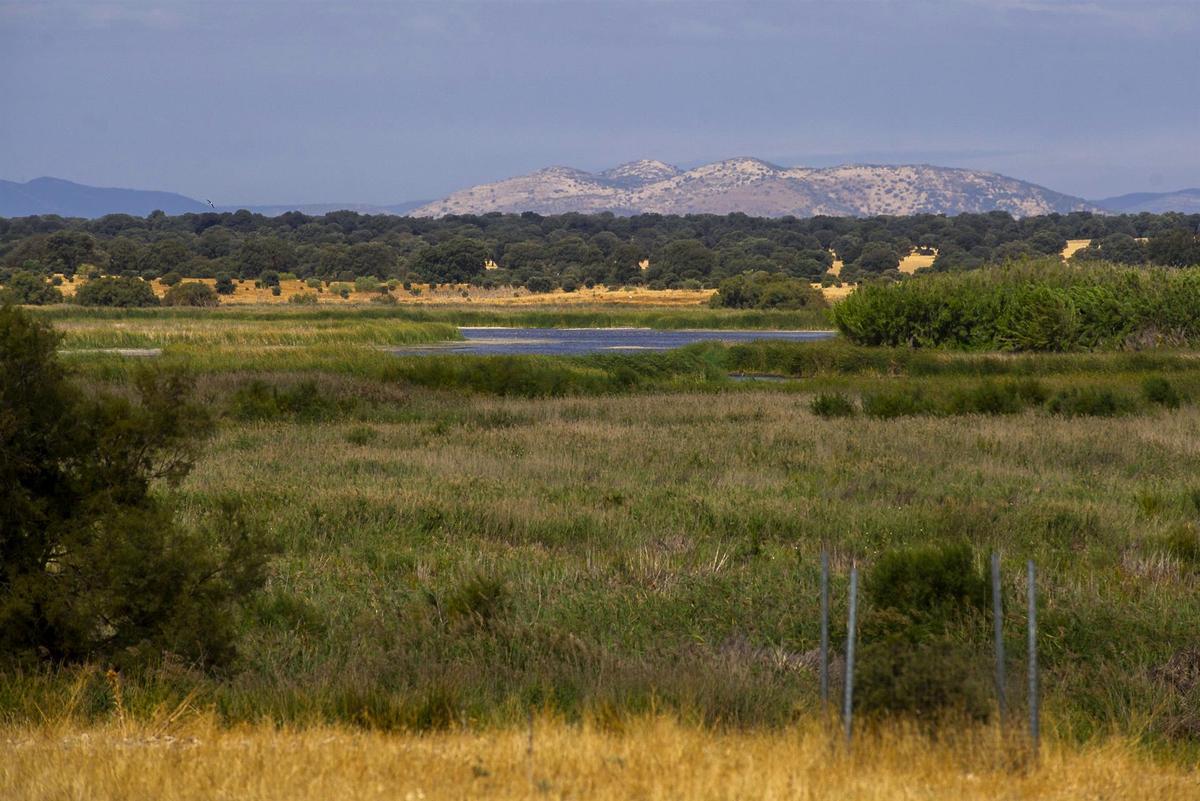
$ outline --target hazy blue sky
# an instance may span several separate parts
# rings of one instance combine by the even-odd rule
[[[685,165],[749,154],[782,164],[915,161],[991,169],[1086,197],[1200,185],[1200,0],[849,0],[777,3],[705,2],[253,2],[0,2],[0,177],[19,180],[50,174],[91,184],[167,189],[222,203],[335,201],[388,202],[443,196],[454,189],[559,163],[594,170],[641,157]]]

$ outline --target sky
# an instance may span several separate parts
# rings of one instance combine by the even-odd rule
[[[787,3],[634,1],[321,2],[257,0],[85,2],[0,0],[0,178],[23,181],[45,174],[94,185],[170,190],[224,204],[327,202],[389,203],[438,198],[460,188],[561,164],[594,171],[648,157],[687,167],[734,156],[753,156],[786,166],[848,163],[927,163],[992,170],[1087,198],[1200,185],[1200,0],[793,0]]]

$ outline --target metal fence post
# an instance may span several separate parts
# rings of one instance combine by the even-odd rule
[[[998,553],[993,552],[991,556],[991,578],[993,601],[993,621],[995,649],[995,678],[998,707],[1001,725],[1004,724],[1006,713],[1006,691],[1005,658],[1003,635],[1003,607],[1001,593],[1001,573],[1000,558]]]
[[[820,628],[819,671],[820,694],[823,710],[828,710],[829,698],[829,558],[827,552],[821,552],[820,603]]]
[[[850,577],[848,622],[844,690],[843,715],[846,741],[848,747],[851,741],[852,727],[853,688],[857,606],[857,593],[858,573],[856,564],[851,566]]]
[[[1033,753],[1036,759],[1039,753],[1040,731],[1038,685],[1036,579],[1034,562],[1030,559],[1027,564],[1028,598],[1028,676],[1029,698],[1029,724]]]

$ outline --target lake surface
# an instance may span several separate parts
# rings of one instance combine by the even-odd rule
[[[461,327],[460,331],[466,341],[391,349],[399,355],[445,353],[462,353],[480,355],[577,355],[601,352],[613,353],[668,350],[699,342],[714,341],[733,343],[766,340],[814,341],[832,338],[836,333],[825,331],[724,330],[660,330],[644,328],[594,328],[572,329],[474,327]]]

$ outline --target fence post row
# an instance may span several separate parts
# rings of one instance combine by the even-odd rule
[[[1040,729],[1037,642],[1037,615],[1035,566],[1033,560],[1027,562],[1028,634],[1028,652],[1029,722],[1032,748],[1035,759],[1039,753]]]
[[[1034,757],[1040,753],[1040,720],[1039,677],[1037,651],[1037,615],[1035,566],[1033,560],[1027,560],[1027,585],[1029,730]],[[1003,607],[1001,589],[1000,556],[993,551],[990,562],[993,605],[993,626],[995,650],[995,679],[998,705],[1002,726],[1006,715],[1006,680],[1003,635]],[[858,567],[852,563],[850,574],[844,689],[842,712],[846,742],[850,744],[852,733],[853,690],[856,636]],[[829,696],[828,669],[829,602],[828,595],[829,567],[828,554],[822,551],[820,598],[821,613],[820,674],[820,689],[822,702],[827,704]]]
[[[998,707],[1001,725],[1003,726],[1006,715],[1006,690],[1005,657],[1003,637],[1003,609],[1001,591],[1000,555],[994,551],[991,556],[991,580],[993,603],[993,617],[995,661],[995,678]]]
[[[852,715],[856,627],[858,570],[856,564],[852,563],[850,578],[848,620],[843,713],[846,743],[850,744],[852,732]]]
[[[819,667],[820,696],[823,708],[828,709],[829,700],[829,558],[827,552],[821,552],[820,605],[820,634]]]

